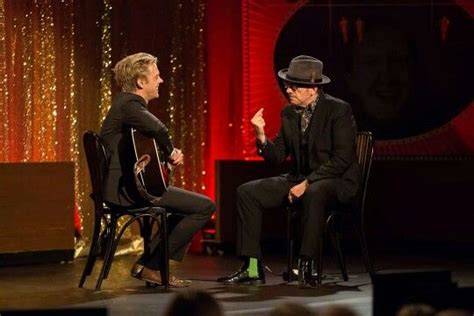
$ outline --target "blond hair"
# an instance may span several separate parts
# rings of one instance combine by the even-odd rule
[[[149,65],[157,64],[157,58],[150,54],[141,52],[126,57],[119,61],[115,66],[113,70],[115,74],[115,80],[116,82],[123,92],[132,92],[136,91],[137,87],[137,79],[145,78],[148,72]]]

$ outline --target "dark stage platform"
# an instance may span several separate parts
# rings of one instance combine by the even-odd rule
[[[106,307],[109,315],[162,315],[173,294],[181,290],[174,289],[167,291],[161,288],[151,289],[145,287],[143,283],[129,276],[129,270],[136,257],[130,256],[116,257],[110,276],[104,283],[100,292],[93,291],[97,271],[86,281],[85,288],[76,288],[85,262],[83,258],[64,264],[49,264],[9,267],[0,267],[0,311],[11,310],[66,308],[89,308]],[[179,276],[192,279],[194,288],[204,289],[215,296],[222,305],[227,315],[266,315],[272,308],[281,303],[290,301],[304,304],[312,309],[336,303],[350,306],[360,315],[372,315],[373,287],[358,257],[349,257],[347,261],[349,272],[349,282],[343,282],[332,258],[325,259],[325,268],[329,278],[325,279],[322,287],[308,290],[299,289],[296,284],[286,284],[281,277],[267,273],[267,284],[263,286],[222,286],[214,281],[217,277],[226,275],[238,267],[238,262],[231,256],[218,256],[188,255],[181,265],[172,265],[172,271]],[[474,259],[449,259],[438,254],[419,256],[407,255],[389,256],[374,258],[377,270],[394,269],[419,269],[442,268],[452,271],[452,280],[462,287],[474,286]],[[281,272],[285,266],[284,256],[274,256],[266,260],[269,267],[276,272]]]

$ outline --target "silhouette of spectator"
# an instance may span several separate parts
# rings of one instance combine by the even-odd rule
[[[435,316],[471,316],[472,314],[472,313],[466,310],[460,309],[445,309],[447,310],[443,310],[435,314]]]
[[[341,305],[331,305],[324,308],[319,311],[318,316],[357,316],[357,314],[354,310],[349,307]]]
[[[315,316],[316,314],[306,307],[304,305],[295,303],[283,303],[270,312],[270,316]]]
[[[436,311],[432,306],[425,304],[409,304],[402,306],[398,312],[397,311],[397,316],[435,316],[436,312]]]
[[[217,300],[210,294],[200,290],[186,290],[176,294],[167,309],[165,313],[166,316],[222,316],[224,315],[221,307]]]

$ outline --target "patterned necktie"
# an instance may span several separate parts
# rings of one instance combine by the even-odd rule
[[[305,108],[300,108],[299,113],[300,113],[301,121],[300,125],[301,131],[304,134],[307,128],[308,127],[312,117],[312,115],[319,99],[319,95],[315,100],[315,101],[310,104]]]

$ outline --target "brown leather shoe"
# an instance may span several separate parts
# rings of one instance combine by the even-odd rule
[[[141,271],[136,277],[140,279],[141,280],[145,281],[154,285],[161,285],[163,284],[160,272],[159,270],[153,270],[146,267],[144,267]],[[186,280],[180,279],[173,275],[169,275],[169,285],[170,287],[179,288],[188,287],[192,284],[190,280]]]
[[[154,270],[144,267],[139,278],[142,280],[153,284],[160,285],[162,284],[162,280],[161,278],[160,271],[158,270]]]
[[[173,275],[170,275],[169,278],[169,285],[170,287],[179,288],[189,287],[192,283],[190,280],[180,279]]]
[[[136,278],[140,278],[140,276],[144,268],[144,266],[137,263],[136,263],[132,266],[131,271],[131,276]]]

